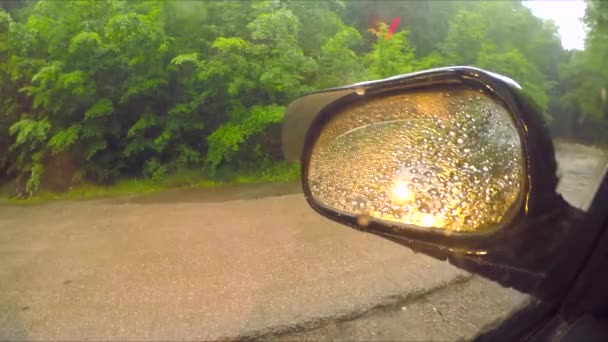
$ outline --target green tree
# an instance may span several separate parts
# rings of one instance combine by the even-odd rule
[[[547,114],[547,119],[551,119],[547,111],[550,103],[549,95],[554,89],[559,77],[558,72],[559,66],[566,58],[554,23],[533,16],[530,10],[517,1],[507,2],[478,2],[473,4],[470,9],[461,9],[450,23],[447,36],[441,47],[446,62],[453,64],[474,65],[512,77],[522,85],[524,90],[532,97]]]
[[[404,74],[416,70],[416,61],[414,53],[415,49],[408,44],[407,37],[407,31],[402,30],[394,34],[388,39],[388,25],[384,23],[379,23],[378,28],[371,31],[376,35],[377,39],[373,46],[371,51],[364,57],[364,62],[367,68],[368,74],[368,78],[372,79],[383,78],[399,74]]]
[[[592,142],[606,144],[608,140],[605,133],[608,128],[608,107],[606,93],[608,86],[608,29],[608,7],[603,1],[588,1],[585,22],[588,28],[584,51],[575,51],[571,53],[568,60],[561,65],[559,72],[559,85],[555,96],[557,100],[553,110],[560,115],[560,120],[554,123],[554,128],[557,133],[564,134],[572,138],[583,139]]]
[[[608,76],[604,62],[608,55],[606,7],[601,1],[590,1],[586,20],[590,30],[585,52],[564,52],[554,23],[534,17],[520,2],[462,1],[322,1],[280,0],[230,1],[102,0],[52,1],[22,0],[0,10],[0,157],[0,180],[14,179],[24,192],[33,193],[42,185],[63,189],[77,181],[108,183],[122,177],[149,177],[155,179],[186,168],[215,172],[222,167],[264,170],[280,159],[279,127],[285,106],[297,96],[315,90],[453,64],[471,64],[511,76],[553,117],[554,128],[573,120],[591,127],[601,136],[606,110],[605,92]],[[388,24],[397,16],[402,17],[396,32],[387,40]],[[378,25],[371,28],[374,16]]]

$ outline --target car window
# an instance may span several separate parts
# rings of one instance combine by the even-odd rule
[[[531,296],[378,237],[353,230],[323,218],[307,205],[300,186],[300,164],[286,161],[281,151],[281,126],[288,103],[301,96],[319,90],[444,66],[469,65],[510,77],[538,104],[553,138],[560,180],[557,191],[573,206],[587,210],[605,173],[608,160],[606,128],[608,72],[605,61],[608,5],[601,1],[407,1],[275,0],[238,1],[0,0],[0,319],[0,339],[77,340],[179,340],[254,339],[299,340],[469,340],[537,299]]]

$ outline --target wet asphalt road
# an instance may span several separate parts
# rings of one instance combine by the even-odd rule
[[[41,206],[0,208],[0,340],[193,340],[253,337],[286,340],[300,339],[385,340],[449,340],[472,337],[484,327],[500,320],[527,301],[526,296],[461,271],[451,266],[370,235],[351,230],[322,218],[308,208],[301,194],[265,197],[298,190],[296,185],[281,185],[207,191],[173,191],[158,196],[75,202],[57,202]],[[599,151],[572,145],[558,146],[562,182],[559,190],[575,205],[584,206],[600,168],[596,166],[604,157]]]
[[[109,201],[63,202],[36,207],[0,208],[0,340],[206,340],[266,333],[307,322],[365,311],[388,298],[437,288],[453,282],[465,273],[449,265],[420,255],[376,237],[349,229],[322,218],[310,210],[300,194],[250,200],[198,203],[113,203]]]

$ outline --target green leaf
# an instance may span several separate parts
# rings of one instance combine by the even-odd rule
[[[198,57],[198,53],[194,52],[194,53],[185,54],[181,54],[177,56],[171,60],[171,64],[179,66],[185,63],[191,63],[195,65],[200,65],[200,61]]]
[[[84,93],[85,76],[83,71],[78,70],[69,73],[63,74],[59,77],[59,82],[63,87],[65,89],[71,89],[73,94],[80,95]]]
[[[163,86],[167,85],[167,80],[163,79],[146,79],[146,80],[138,82],[128,87],[126,92],[120,99],[120,104],[127,102],[131,98],[135,96],[140,95],[149,94],[155,91],[159,88]]]
[[[9,134],[14,136],[15,135],[17,136],[13,147],[19,146],[29,142],[30,143],[41,142],[45,141],[50,130],[52,126],[50,122],[46,118],[39,121],[28,119],[23,119],[17,122],[10,126],[9,130]]]
[[[250,109],[249,115],[242,122],[230,122],[221,126],[212,133],[208,138],[209,148],[205,160],[207,166],[213,172],[218,165],[224,160],[229,160],[234,152],[252,135],[260,132],[267,128],[269,124],[281,122],[284,116],[285,107],[275,105],[270,105],[268,106],[255,106]]]
[[[85,152],[85,160],[89,160],[99,152],[105,149],[107,145],[106,141],[102,139],[97,139],[87,144]]]
[[[101,45],[101,38],[99,34],[95,32],[80,32],[71,39],[69,47],[69,52],[73,53],[80,49],[88,49],[97,47]]]
[[[164,150],[171,139],[172,137],[172,130],[169,129],[165,129],[159,136],[154,139],[154,146],[156,150],[160,152]]]
[[[127,136],[132,137],[138,134],[148,128],[156,126],[158,124],[158,120],[156,115],[152,113],[146,113],[128,130]]]
[[[30,176],[28,179],[26,183],[26,192],[31,195],[32,194],[37,191],[40,185],[40,181],[42,174],[44,170],[44,166],[40,163],[36,162],[38,163],[34,163],[30,170]]]
[[[53,153],[61,152],[66,150],[78,139],[81,128],[81,124],[73,124],[65,129],[59,131],[49,140],[48,145],[53,151]]]
[[[127,144],[122,152],[124,156],[129,157],[134,155],[147,149],[154,149],[153,143],[150,139],[146,139],[142,137],[137,137]]]
[[[31,83],[36,84],[45,85],[49,81],[55,80],[57,76],[62,69],[63,63],[59,61],[54,61],[48,65],[41,68],[31,79]]]
[[[114,112],[114,107],[112,101],[106,98],[99,100],[85,112],[84,117],[86,119],[96,118],[109,115]]]

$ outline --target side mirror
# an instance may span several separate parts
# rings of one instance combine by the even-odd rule
[[[419,251],[489,277],[528,292],[547,276],[568,228],[562,222],[577,216],[556,192],[558,182],[553,145],[541,114],[530,99],[525,96],[516,82],[503,76],[472,67],[450,67],[410,74],[328,90],[308,95],[294,101],[288,108],[283,129],[284,152],[289,159],[301,161],[303,191],[310,206],[323,216],[357,229],[379,235]]]
[[[306,159],[305,189],[313,203],[328,215],[356,218],[358,226],[365,228],[374,221],[398,234],[419,234],[423,237],[460,233],[453,238],[470,236],[474,233],[491,233],[511,222],[524,206],[528,189],[524,146],[515,122],[506,107],[497,99],[477,90],[464,88],[433,88],[398,94],[389,94],[337,108],[319,132]]]

